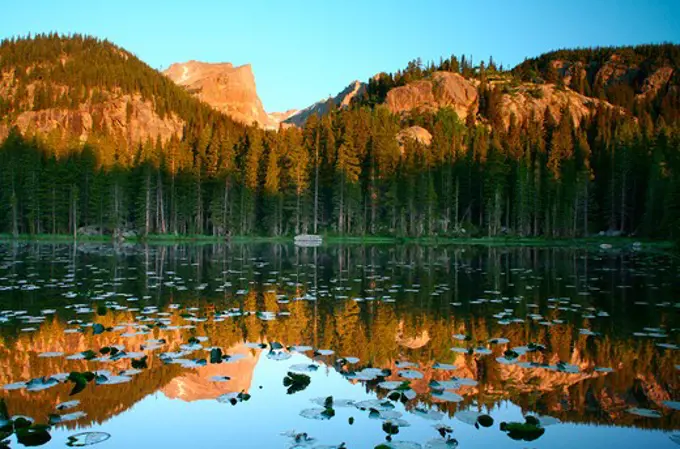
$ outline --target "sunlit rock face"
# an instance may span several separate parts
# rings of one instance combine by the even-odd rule
[[[186,88],[189,92],[215,109],[227,114],[235,120],[248,125],[254,124],[263,127],[275,127],[276,125],[265,111],[256,90],[255,77],[249,64],[235,67],[230,63],[209,63],[192,60],[184,63],[175,63],[163,72],[167,76],[177,84]]]
[[[432,111],[444,107],[451,107],[463,121],[469,113],[476,113],[476,103],[478,95],[476,85],[471,81],[467,80],[459,74],[450,72],[435,72],[430,79],[415,81],[404,86],[394,88],[388,92],[385,103],[391,112],[398,114],[408,112],[414,109],[425,111]]]
[[[140,95],[123,95],[113,91],[104,93],[108,98],[104,101],[96,104],[89,100],[83,102],[72,108],[54,108],[30,110],[19,113],[11,123],[0,123],[0,139],[6,138],[11,128],[16,126],[23,135],[52,139],[63,139],[72,138],[82,143],[94,138],[98,132],[120,137],[121,142],[133,144],[160,139],[164,144],[173,137],[182,138],[185,121],[173,113],[160,117],[151,101],[143,99]],[[4,92],[0,85],[0,97],[6,96],[11,98],[11,93]]]

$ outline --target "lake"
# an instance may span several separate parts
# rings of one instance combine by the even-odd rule
[[[0,243],[0,437],[6,446],[129,448],[251,448],[454,448],[602,448],[677,447],[680,442],[679,338],[680,266],[669,256],[631,246],[623,250],[394,245],[341,245],[306,248],[277,244],[130,246],[15,243]]]

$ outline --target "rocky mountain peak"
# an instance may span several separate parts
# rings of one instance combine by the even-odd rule
[[[174,63],[167,69],[163,73],[175,83],[186,88],[192,94],[214,108],[230,116],[235,120],[248,125],[253,124],[264,127],[275,125],[264,109],[261,101],[257,93],[254,74],[250,64],[235,66],[230,62],[218,63],[209,63],[191,60],[183,63]]]

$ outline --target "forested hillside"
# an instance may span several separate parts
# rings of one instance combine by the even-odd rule
[[[111,44],[83,36],[63,37],[51,35],[5,41],[0,45],[1,100],[0,120],[9,130],[0,150],[0,233],[75,233],[84,227],[106,233],[133,228],[143,235],[154,233],[229,235],[290,235],[304,231],[348,235],[446,236],[503,235],[569,237],[606,231],[658,238],[677,238],[680,234],[680,144],[676,45],[557,52],[527,61],[509,72],[491,62],[477,66],[454,57],[426,67],[414,61],[403,72],[384,74],[369,81],[365,94],[346,109],[331,109],[324,117],[311,116],[301,128],[292,127],[275,132],[239,125],[201,103],[129,53]],[[21,129],[15,119],[24,112],[60,108],[71,111],[105,101],[111,95],[141,96],[159,117],[172,116],[183,123],[180,133],[137,140],[95,125],[86,137],[62,127],[46,135],[29,126]],[[463,121],[449,106],[396,116],[383,103],[391,89],[430,77],[435,71],[457,72],[476,86],[478,98]],[[550,109],[519,116],[507,108],[546,93],[545,102],[560,95],[592,97],[578,122],[571,113],[553,114]],[[401,128],[420,126],[432,134],[431,144],[396,137]]]

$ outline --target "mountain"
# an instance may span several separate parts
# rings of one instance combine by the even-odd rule
[[[359,81],[354,81],[334,97],[329,97],[328,99],[317,102],[308,107],[297,112],[284,120],[283,123],[299,126],[302,126],[311,115],[315,114],[321,116],[328,112],[332,107],[341,108],[347,108],[351,104],[352,100],[362,95],[365,90],[365,84]]]
[[[550,52],[524,61],[512,70],[513,76],[527,82],[550,83],[568,87],[579,94],[602,99],[631,111],[638,112],[644,109],[651,115],[661,114],[667,123],[671,123],[679,118],[677,106],[680,102],[680,46],[673,44],[643,45],[632,47],[604,47],[577,49],[567,49]]]
[[[0,139],[4,139],[15,125],[24,134],[36,134],[54,140],[85,142],[98,136],[106,136],[129,145],[149,140],[167,142],[173,137],[181,138],[188,123],[201,114],[209,114],[203,105],[169,80],[127,51],[109,42],[81,35],[66,37],[51,35],[37,35],[30,39],[3,40],[0,47]]]
[[[267,114],[258,98],[251,67],[191,62],[173,66],[164,76],[115,44],[83,36],[40,35],[0,42],[0,138],[7,137],[0,148],[0,232],[18,234],[89,232],[120,235],[129,230],[144,236],[156,233],[228,235],[293,235],[320,228],[322,233],[426,236],[497,235],[569,237],[603,233],[680,239],[679,181],[680,163],[676,156],[680,118],[680,45],[562,50],[527,60],[508,72],[490,61],[474,67],[469,59],[452,57],[436,64],[413,61],[403,70],[352,83],[339,94],[296,113]],[[313,121],[306,118],[331,111],[324,120]],[[398,186],[417,186],[401,192]]]
[[[269,119],[271,123],[282,123],[290,117],[298,113],[300,111],[296,109],[292,109],[282,112],[275,112],[269,113]]]
[[[185,88],[188,92],[217,110],[226,114],[235,120],[247,125],[255,124],[265,128],[276,128],[278,122],[267,114],[257,93],[254,75],[250,64],[235,67],[230,63],[208,63],[191,60],[187,62],[173,64],[162,73],[176,84]]]
[[[492,100],[496,103],[497,123],[508,129],[513,115],[519,124],[535,117],[542,117],[547,110],[557,123],[566,110],[577,125],[585,118],[592,115],[598,107],[625,112],[606,101],[589,97],[569,89],[559,88],[551,84],[517,83],[507,76],[499,75],[482,83],[478,78],[467,79],[457,73],[437,71],[426,77],[388,90],[383,104],[393,113],[405,118],[415,114],[434,113],[443,108],[451,108],[461,120],[467,120],[469,115],[473,121],[484,119],[488,112],[480,109],[480,104],[488,105]],[[480,97],[484,90],[489,96],[496,94],[494,99]]]

